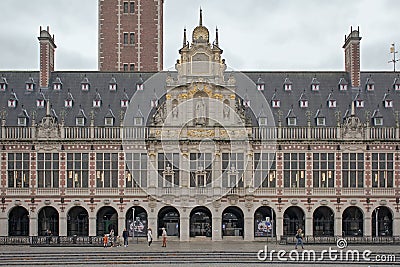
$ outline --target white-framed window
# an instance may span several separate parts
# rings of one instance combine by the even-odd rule
[[[248,99],[244,100],[243,101],[243,105],[246,107],[250,107],[250,100],[246,100]]]
[[[336,108],[337,102],[336,104],[336,100],[332,99],[328,101],[328,107],[331,108]]]
[[[211,185],[212,179],[212,154],[210,153],[190,153],[190,187],[206,187],[207,185]]]
[[[339,86],[339,90],[342,91],[346,91],[347,89],[347,84],[340,84]]]
[[[112,91],[116,91],[117,89],[117,84],[109,84],[109,90]]]
[[[15,108],[17,103],[18,102],[14,99],[9,99],[8,102],[8,107],[13,108]]]
[[[291,91],[292,89],[292,84],[284,84],[284,90],[287,91]]]
[[[151,106],[152,108],[156,108],[158,105],[158,100],[156,99],[152,99],[151,102]]]
[[[294,117],[289,117],[291,118],[287,118],[288,127],[289,126],[296,126],[297,124],[297,119]]]
[[[243,187],[244,185],[243,179],[245,159],[245,153],[222,153],[222,187],[228,187],[232,188],[237,187]]]
[[[96,152],[96,188],[114,188],[118,187],[118,153],[104,153]]]
[[[312,84],[311,86],[311,90],[314,91],[319,91],[319,84]]]
[[[23,117],[18,117],[18,126],[27,126],[27,118]]]
[[[267,124],[267,117],[260,117],[259,120],[259,125],[262,126],[266,126]]]
[[[62,88],[62,84],[60,83],[54,83],[53,86],[53,90],[61,90]]]
[[[64,103],[64,106],[68,108],[71,108],[73,105],[73,100],[71,99],[66,99]]]
[[[34,89],[34,84],[32,83],[26,83],[26,90],[29,91],[33,91]]]
[[[271,103],[273,108],[279,108],[280,106],[280,100],[272,100]]]
[[[364,101],[360,99],[358,99],[354,102],[357,102],[355,103],[357,108],[363,108],[364,106]]]
[[[301,108],[307,108],[308,106],[308,100],[300,100],[299,103]]]
[[[82,91],[87,91],[91,88],[90,87],[89,83],[82,83],[81,86]]]
[[[316,121],[317,126],[325,126],[325,117],[318,117],[317,116]]]
[[[284,188],[304,188],[306,183],[306,166],[305,153],[284,153],[283,161],[284,165],[283,173],[284,175]]]
[[[384,101],[384,104],[385,108],[392,108],[393,106],[393,100],[389,99],[388,99]]]
[[[112,117],[106,117],[105,120],[105,126],[113,126],[114,124],[114,118]]]
[[[45,106],[45,101],[42,99],[37,99],[37,107],[42,108]]]
[[[134,120],[134,125],[137,126],[142,126],[143,124],[143,117],[135,117]]]
[[[261,83],[262,84],[257,84],[257,90],[262,91],[264,91],[265,87],[265,85]]]
[[[400,84],[394,84],[394,87],[395,91],[400,91]]]
[[[367,84],[367,91],[373,91],[374,89],[374,84]]]
[[[83,117],[76,117],[76,126],[84,126],[85,122],[85,118]]]
[[[129,103],[129,100],[127,99],[122,99],[120,102],[121,107],[124,108],[128,107]]]
[[[5,91],[7,88],[7,84],[5,83],[0,83],[0,91]]]
[[[175,187],[179,186],[180,182],[179,158],[180,153],[158,153],[158,160],[157,158],[158,164],[158,186],[161,187]]]
[[[37,153],[37,184],[39,188],[59,188],[59,153]]]
[[[377,126],[382,126],[383,124],[383,118],[379,117],[375,118],[374,119],[374,125]]]
[[[93,107],[100,107],[101,105],[101,100],[96,99],[94,100],[93,101]]]
[[[143,84],[140,83],[139,85],[138,83],[136,87],[137,91],[142,91],[144,88]]]

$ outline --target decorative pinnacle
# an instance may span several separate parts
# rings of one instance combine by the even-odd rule
[[[215,43],[218,47],[219,45],[219,40],[218,33],[218,29],[216,26],[216,38]]]
[[[186,26],[184,29],[183,43],[183,47],[185,47],[187,42],[186,31]]]
[[[200,6],[200,15],[199,26],[202,26],[202,10]]]

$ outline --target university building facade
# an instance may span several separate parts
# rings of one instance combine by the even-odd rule
[[[41,63],[39,72],[9,71],[0,72],[1,116],[1,189],[0,236],[42,236],[48,228],[57,236],[99,236],[113,229],[120,235],[124,228],[134,230],[135,236],[144,236],[149,226],[159,238],[161,228],[166,227],[169,236],[183,241],[203,239],[215,241],[226,239],[255,240],[293,236],[298,228],[302,228],[306,236],[321,237],[345,236],[354,238],[400,236],[399,198],[400,194],[400,129],[399,124],[400,78],[396,72],[360,72],[360,30],[352,30],[344,43],[346,70],[337,72],[239,72],[227,70],[218,41],[218,29],[211,44],[209,30],[204,26],[200,16],[200,24],[193,30],[190,42],[185,33],[179,59],[174,72],[59,72],[53,70],[55,43],[48,30],[40,30]]]

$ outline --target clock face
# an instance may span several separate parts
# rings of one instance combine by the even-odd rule
[[[207,29],[203,27],[199,27],[195,29],[193,33],[193,39],[195,40],[199,40],[201,39],[209,41],[208,40],[209,34]]]

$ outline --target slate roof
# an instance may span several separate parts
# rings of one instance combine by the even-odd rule
[[[279,110],[282,115],[282,126],[287,126],[287,122],[284,118],[292,108],[291,114],[296,114],[297,120],[297,126],[307,126],[307,111],[314,115],[318,113],[326,116],[326,126],[336,126],[336,111],[340,111],[341,117],[344,117],[353,100],[358,97],[364,100],[364,108],[356,108],[356,114],[365,123],[367,110],[371,119],[377,108],[384,119],[383,126],[395,126],[395,111],[400,111],[400,90],[394,91],[394,83],[400,83],[400,77],[398,73],[388,72],[361,72],[361,88],[352,88],[350,84],[346,91],[339,91],[339,85],[351,80],[348,73],[344,72],[244,72],[255,84],[259,81],[265,82],[265,88],[262,92],[266,99],[266,103],[270,104],[273,97],[280,100],[280,108],[271,108],[277,123]],[[80,113],[80,106],[90,121],[89,113],[93,110],[95,114],[95,126],[104,126],[104,120],[111,110],[115,118],[115,126],[120,125],[120,112],[125,110],[120,103],[121,99],[131,98],[137,89],[137,84],[150,78],[155,73],[79,71],[60,71],[52,73],[50,79],[50,87],[46,89],[39,89],[37,85],[33,91],[26,91],[26,81],[39,85],[39,71],[0,71],[0,76],[7,81],[7,89],[0,92],[0,108],[7,111],[6,126],[17,126],[17,117],[22,111],[22,105],[31,119],[32,111],[36,111],[36,122],[40,122],[41,118],[45,115],[46,109],[36,107],[36,100],[43,97],[50,100],[50,104],[60,119],[60,114],[64,113],[65,126],[75,126],[75,116]],[[13,91],[16,95],[18,102],[16,108],[9,108],[7,102]],[[385,108],[381,101],[389,96],[393,101],[393,108]],[[302,95],[308,99],[308,108],[300,108],[298,102]],[[92,101],[100,96],[102,102],[101,107],[94,110]],[[64,108],[64,101],[72,97],[74,101],[72,108]],[[328,108],[327,100],[334,98],[337,102],[336,108]],[[309,84],[318,80],[319,86],[319,91],[312,91]],[[91,85],[89,91],[82,91],[81,82],[87,82]],[[365,84],[373,82],[375,87],[373,91],[367,91]],[[292,84],[292,91],[284,91],[284,82]],[[53,83],[62,83],[62,90],[53,90]],[[109,84],[115,82],[118,90],[110,91]],[[153,88],[144,88],[144,90],[151,90],[152,97],[154,97]],[[150,106],[150,98],[149,103],[145,103],[140,109]],[[316,126],[315,120],[311,120],[311,125]],[[255,114],[256,118],[260,114]],[[89,125],[88,120],[85,125]],[[31,124],[32,120],[27,123]]]

